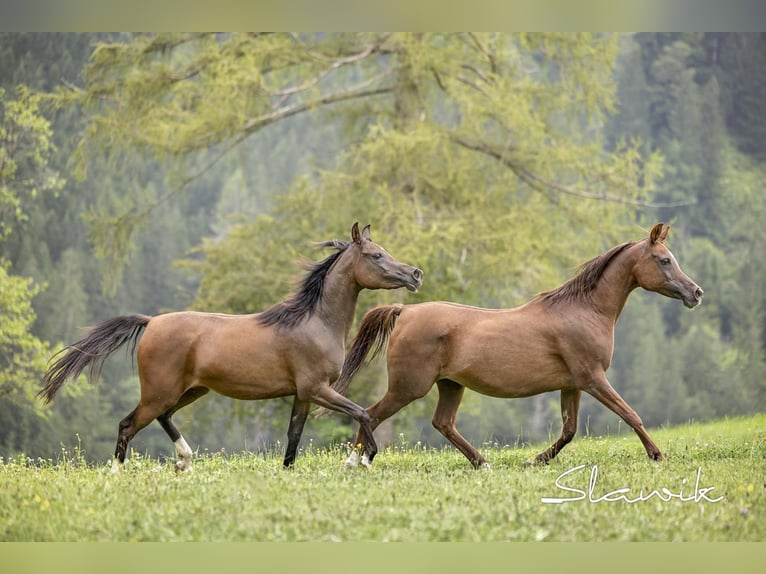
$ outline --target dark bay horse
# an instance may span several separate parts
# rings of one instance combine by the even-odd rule
[[[637,287],[682,300],[688,309],[699,305],[704,291],[680,269],[674,256],[663,243],[670,228],[660,223],[653,227],[647,239],[618,245],[583,265],[580,273],[558,288],[543,293],[519,308],[494,310],[442,302],[376,307],[366,314],[343,365],[341,377],[332,387],[343,393],[369,353],[378,354],[387,339],[388,390],[382,399],[367,409],[373,430],[383,421],[414,400],[424,396],[436,383],[439,393],[438,404],[431,423],[477,468],[487,464],[483,456],[456,430],[455,418],[465,387],[492,397],[513,398],[560,390],[563,427],[557,441],[534,459],[543,464],[554,458],[576,433],[580,396],[584,390],[622,418],[636,432],[651,459],[660,460],[664,457],[647,433],[640,418],[611,386],[605,374],[612,359],[615,323],[630,293]],[[370,465],[374,449],[365,448],[361,464]],[[354,450],[346,463],[356,467],[359,456]],[[366,445],[366,429],[357,436],[356,443]]]
[[[46,372],[39,395],[48,403],[67,379],[75,378],[90,364],[91,378],[97,373],[106,357],[124,344],[131,342],[136,347],[141,394],[137,408],[120,422],[112,471],[122,469],[130,439],[156,418],[176,446],[178,471],[190,468],[192,451],[172,421],[173,414],[212,390],[235,399],[252,400],[294,395],[284,466],[293,464],[311,402],[349,415],[358,422],[371,449],[376,450],[368,415],[364,409],[331,388],[330,383],[337,379],[344,357],[345,344],[354,316],[358,295],[362,289],[395,289],[403,286],[414,292],[422,283],[422,270],[398,261],[370,238],[369,225],[359,232],[358,224],[353,225],[350,242],[337,240],[321,242],[319,246],[336,248],[337,252],[311,267],[298,292],[288,299],[261,313],[249,315],[232,315],[192,312],[169,313],[155,316],[133,315],[115,317],[93,327],[85,338],[65,348],[62,355]]]

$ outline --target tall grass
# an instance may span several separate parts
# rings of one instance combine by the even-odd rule
[[[371,470],[345,468],[346,448],[304,449],[291,470],[281,468],[281,453],[198,453],[191,473],[175,474],[171,461],[149,458],[133,451],[122,474],[110,476],[107,465],[89,465],[80,451],[62,452],[58,460],[34,460],[22,455],[0,463],[0,541],[644,541],[766,541],[766,414],[758,416],[653,430],[651,435],[669,458],[661,463],[650,462],[634,434],[605,437],[578,437],[547,467],[522,468],[543,445],[522,448],[485,446],[483,453],[493,467],[488,471],[475,471],[457,451],[401,444],[383,449]],[[693,498],[696,490],[712,487],[706,498],[724,497],[718,502],[655,495],[643,502],[597,500],[609,492],[629,488],[624,498],[639,498],[655,490]],[[544,505],[543,497],[577,498],[577,490],[587,494],[583,500]],[[589,494],[594,465],[599,475]],[[562,474],[583,464],[583,468],[561,478]],[[572,491],[556,487],[556,478]]]

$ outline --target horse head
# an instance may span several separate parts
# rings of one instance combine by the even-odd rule
[[[644,289],[662,294],[668,297],[682,300],[685,306],[691,309],[700,304],[704,292],[695,282],[682,271],[675,257],[664,243],[669,231],[669,226],[659,222],[651,230],[649,236],[643,243],[643,251],[634,268],[634,274],[639,285]]]
[[[351,232],[352,243],[349,247],[355,251],[355,260],[353,266],[353,273],[355,281],[360,287],[370,289],[393,289],[404,287],[411,291],[416,291],[422,285],[423,270],[397,260],[382,247],[370,238],[370,226],[366,225],[360,233],[358,223],[354,223]]]

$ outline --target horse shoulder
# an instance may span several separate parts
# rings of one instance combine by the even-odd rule
[[[290,369],[296,372],[300,371],[307,376],[311,372],[315,378],[324,379],[331,377],[337,378],[344,359],[345,351],[343,338],[339,336],[337,332],[320,322],[314,322],[310,320],[295,328],[277,328],[275,334],[278,339],[278,346],[284,349],[284,357],[290,364]]]
[[[614,326],[606,323],[599,317],[591,313],[584,312],[580,313],[573,311],[565,314],[557,321],[552,323],[557,346],[562,357],[569,366],[573,374],[578,378],[586,377],[597,371],[605,371],[610,367],[614,346]]]

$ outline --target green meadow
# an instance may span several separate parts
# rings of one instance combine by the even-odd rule
[[[607,437],[578,436],[549,466],[526,468],[522,464],[544,446],[502,447],[488,445],[482,450],[493,468],[477,471],[453,448],[430,448],[404,443],[382,449],[370,470],[345,468],[346,448],[304,449],[291,470],[281,468],[281,453],[197,454],[191,473],[175,474],[172,460],[151,458],[132,451],[123,473],[111,476],[108,464],[88,464],[81,452],[62,452],[57,461],[18,456],[0,463],[0,541],[410,541],[766,541],[766,414],[756,416],[650,430],[653,437],[668,457],[664,462],[651,463],[633,432]],[[566,499],[556,505],[545,499]]]

